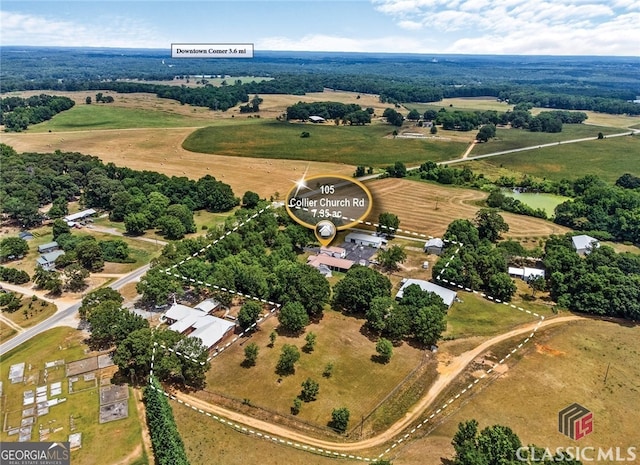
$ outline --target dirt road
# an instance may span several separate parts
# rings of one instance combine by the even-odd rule
[[[578,316],[565,316],[531,323],[487,340],[474,349],[464,353],[453,359],[446,369],[441,370],[438,377],[425,396],[407,412],[405,416],[381,434],[361,441],[346,443],[318,439],[282,426],[263,421],[201,400],[195,396],[179,392],[175,393],[176,398],[206,412],[223,417],[234,422],[295,442],[337,452],[353,452],[365,450],[380,446],[391,441],[403,430],[422,415],[433,403],[440,393],[444,391],[472,361],[492,346],[513,337],[534,332],[539,328],[582,319]]]

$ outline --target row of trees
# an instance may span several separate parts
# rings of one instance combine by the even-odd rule
[[[73,107],[75,103],[69,97],[54,96],[42,94],[28,98],[14,97],[8,97],[0,100],[0,125],[5,125],[5,132],[20,132],[27,129],[29,125],[36,124],[50,119],[57,114]]]
[[[8,267],[0,266],[0,281],[3,281],[18,285],[27,283],[31,279],[28,273],[22,270],[17,269]]]
[[[362,107],[357,104],[346,104],[339,102],[324,101],[326,102],[299,102],[286,108],[286,120],[300,120],[304,121],[308,120],[310,116],[320,116],[326,120],[345,119],[347,115],[358,111],[362,111]]]
[[[163,395],[161,386],[153,380],[145,387],[143,392],[146,414],[146,418],[154,454],[155,460],[158,465],[190,465],[184,448],[184,444],[178,431],[168,399]]]

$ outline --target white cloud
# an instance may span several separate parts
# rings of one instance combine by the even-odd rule
[[[282,36],[261,38],[255,44],[257,50],[304,51],[324,51],[347,52],[420,53],[433,52],[436,48],[433,43],[422,42],[410,37],[392,36],[380,37],[373,39],[365,39],[317,34],[310,34],[297,39]]]
[[[370,0],[377,10],[391,17],[399,27],[411,31],[423,30],[436,35],[445,33],[447,37],[455,36],[454,40],[442,46],[450,53],[524,54],[603,54],[639,56],[640,21],[636,12],[640,11],[640,1],[636,0],[478,0],[377,0]]]
[[[2,26],[0,41],[1,45],[31,45],[107,47],[139,48],[168,47],[170,42],[161,40],[153,29],[142,22],[117,16],[99,18],[100,24],[82,24],[40,16],[4,11],[0,11],[0,22]]]

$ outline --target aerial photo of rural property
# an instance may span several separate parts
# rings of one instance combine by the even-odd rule
[[[392,465],[640,464],[640,3],[632,0],[346,0],[47,1],[3,0],[0,6],[0,460],[1,465]]]

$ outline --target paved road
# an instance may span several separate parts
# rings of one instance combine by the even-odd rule
[[[66,308],[61,308],[52,316],[46,320],[22,332],[6,342],[0,345],[0,356],[4,354],[37,335],[53,327],[61,321],[77,312],[82,302],[79,300],[69,304]],[[145,265],[128,274],[109,285],[112,289],[117,290],[129,283],[134,281],[147,272],[151,265]],[[9,289],[8,285],[2,284]]]

